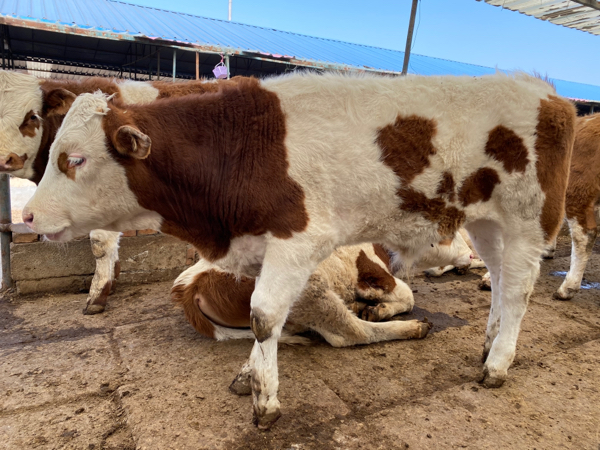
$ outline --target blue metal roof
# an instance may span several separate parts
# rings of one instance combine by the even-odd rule
[[[135,40],[140,38],[159,40],[168,45],[209,52],[262,56],[296,65],[346,70],[366,70],[382,72],[401,72],[404,52],[303,35],[238,23],[174,12],[109,0],[0,0],[0,22],[16,26],[118,40]],[[497,69],[420,55],[411,54],[409,73],[425,75],[466,75],[475,76],[493,73]],[[572,98],[600,102],[600,86],[596,86],[559,80],[553,80],[559,94]]]

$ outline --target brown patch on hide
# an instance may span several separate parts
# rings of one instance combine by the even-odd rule
[[[430,164],[429,157],[437,153],[431,141],[436,134],[436,123],[432,120],[412,115],[407,117],[398,117],[394,123],[379,130],[376,140],[377,145],[381,148],[383,162],[390,167],[405,184],[409,184],[414,178],[425,170]]]
[[[36,136],[37,131],[40,127],[41,123],[40,117],[31,109],[25,116],[22,123],[19,127],[20,133],[25,137],[30,137],[32,138]]]
[[[93,301],[92,305],[97,305],[101,306],[106,307],[107,303],[108,297],[110,294],[112,286],[112,283],[113,282],[109,281],[105,283],[99,296]]]
[[[203,80],[195,80],[183,82],[159,81],[153,81],[149,83],[159,91],[158,99],[174,97],[180,97],[192,94],[215,93],[223,86],[232,85],[236,85],[239,80],[244,77],[234,77],[228,80],[209,81]]]
[[[437,195],[444,197],[444,196],[451,202],[455,202],[456,198],[455,185],[453,177],[451,173],[447,171],[443,173],[442,178],[438,185],[436,192]]]
[[[488,139],[485,148],[485,153],[503,164],[504,169],[509,173],[516,172],[524,173],[529,162],[527,149],[524,144],[522,139],[513,131],[501,125],[490,131]]]
[[[536,136],[535,148],[537,157],[536,166],[538,180],[542,190],[545,194],[545,199],[540,218],[540,223],[547,242],[551,241],[557,234],[563,219],[566,193],[574,138],[574,131],[576,114],[574,106],[567,100],[554,96],[549,96],[547,100],[542,99],[538,111],[538,123],[536,127],[537,138]]]
[[[13,152],[11,152],[5,157],[0,159],[0,166],[4,166],[2,172],[9,172],[21,169],[25,166],[24,165],[28,158],[27,154],[20,156]]]
[[[68,156],[65,152],[61,152],[59,156],[57,162],[58,169],[67,176],[70,180],[75,180],[75,174],[76,168],[69,166]]]
[[[600,113],[584,117],[577,119],[575,131],[575,137],[568,184],[566,194],[566,216],[570,219],[575,218],[579,224],[586,230],[595,230],[597,226],[594,209],[600,202]]]
[[[42,135],[40,146],[33,162],[33,176],[29,179],[37,184],[40,182],[46,169],[49,158],[49,150],[57,132],[65,116],[61,116],[53,115],[55,116],[46,117],[43,122]]]
[[[452,238],[447,238],[438,242],[438,245],[443,246],[450,246],[452,244],[453,240]]]
[[[147,105],[128,105],[126,115],[118,102],[111,104],[111,109],[103,119],[103,125],[113,157],[125,168],[130,188],[144,208],[158,212],[164,219],[161,231],[175,236],[194,245],[207,260],[216,260],[226,255],[232,239],[245,235],[262,235],[268,232],[281,239],[290,238],[294,232],[301,232],[306,228],[309,219],[305,209],[303,189],[288,174],[287,152],[284,143],[286,131],[285,120],[278,96],[262,88],[256,79],[244,78],[233,84],[219,83],[221,89],[216,93],[159,100]],[[151,138],[153,151],[148,158],[141,160],[121,155],[115,150],[113,141],[116,131],[124,125],[134,126]]]
[[[356,260],[356,266],[358,270],[358,288],[364,290],[371,288],[383,290],[384,292],[389,293],[395,289],[396,285],[394,277],[388,272],[375,262],[370,259],[362,249],[359,254]]]
[[[171,299],[183,307],[185,316],[189,323],[201,334],[214,339],[214,324],[229,327],[250,327],[250,301],[255,283],[254,279],[243,277],[238,281],[233,275],[211,269],[197,274],[189,285],[176,285],[171,289]]]
[[[500,183],[500,179],[498,173],[493,169],[486,167],[479,169],[464,180],[459,192],[459,199],[464,207],[479,202],[485,202],[489,201],[496,185]]]
[[[376,255],[385,265],[388,269],[388,271],[391,267],[391,259],[390,255],[386,249],[385,248],[385,247],[380,244],[373,244],[374,251]]]
[[[421,213],[427,220],[438,224],[438,233],[442,236],[453,236],[465,220],[465,216],[464,212],[453,206],[447,206],[445,200],[439,197],[432,199],[427,198],[426,195],[412,188],[399,189],[399,195],[402,201],[401,209],[411,213]]]
[[[272,335],[273,327],[269,324],[266,316],[263,311],[258,308],[251,308],[250,319],[251,328],[255,336],[257,341],[261,343],[269,339]]]

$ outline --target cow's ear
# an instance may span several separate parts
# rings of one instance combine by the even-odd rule
[[[65,115],[68,111],[76,98],[76,95],[70,91],[62,88],[58,88],[44,93],[43,105],[46,116],[59,115]]]
[[[123,125],[117,131],[114,140],[114,144],[118,152],[126,156],[130,156],[139,159],[144,159],[149,156],[151,149],[151,138],[136,128],[128,125]]]

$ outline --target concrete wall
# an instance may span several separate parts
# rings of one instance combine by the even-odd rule
[[[34,234],[14,234],[11,246],[11,273],[18,294],[30,294],[48,292],[82,292],[89,289],[95,268],[95,261],[88,238],[65,243],[56,243],[40,240],[39,236]],[[175,238],[150,230],[126,231],[120,242],[119,257],[121,264],[121,272],[118,284],[134,284],[173,280],[184,270],[197,260],[197,254],[191,246]]]

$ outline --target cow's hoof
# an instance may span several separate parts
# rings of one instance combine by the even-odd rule
[[[470,267],[470,265],[466,265],[468,266],[456,267],[455,266],[455,270],[458,275],[466,275]]]
[[[93,315],[102,313],[105,309],[105,305],[95,304],[89,304],[91,305],[87,305],[83,312],[84,315]]]
[[[419,334],[418,338],[420,339],[426,337],[431,329],[433,328],[433,325],[429,322],[427,318],[425,316],[424,320],[419,323]]]
[[[578,291],[579,290],[572,289],[566,288],[568,289],[562,289],[558,288],[560,289],[554,293],[553,296],[554,299],[562,301],[568,301],[572,299]]]
[[[266,413],[259,417],[255,409],[254,413],[253,422],[260,430],[269,430],[274,424],[281,416],[280,408],[279,407],[269,413]]]
[[[479,282],[479,289],[482,290],[491,291],[491,280],[488,278],[482,278]]]
[[[233,393],[239,396],[244,396],[251,395],[252,391],[250,379],[250,375],[240,374],[233,380],[228,389]]]
[[[366,321],[373,322],[378,322],[382,321],[391,317],[391,316],[386,310],[386,304],[379,304],[375,306],[367,306],[362,310],[361,315],[361,319]]]
[[[484,368],[482,377],[479,381],[480,384],[487,388],[498,388],[502,386],[506,380],[506,376],[493,376],[489,374],[488,370]]]

